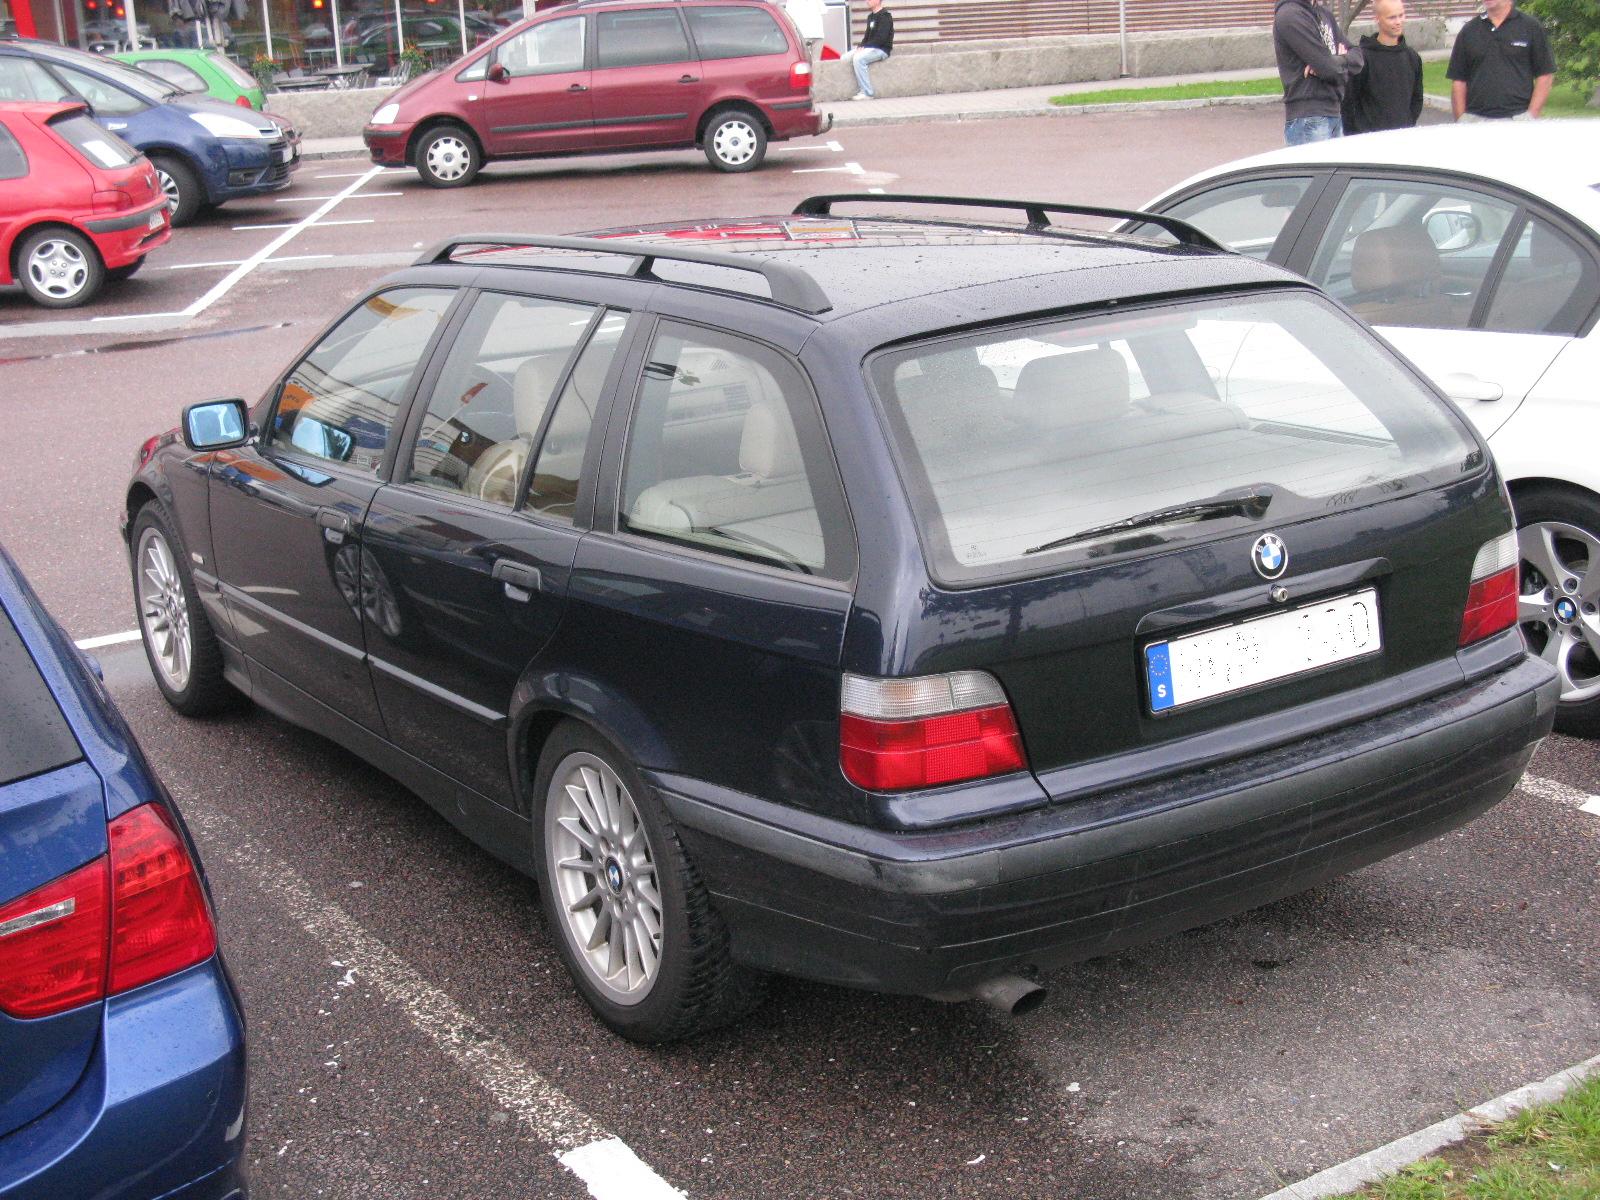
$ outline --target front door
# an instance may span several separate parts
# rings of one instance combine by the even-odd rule
[[[286,684],[375,732],[383,729],[367,669],[361,610],[384,602],[363,562],[362,528],[394,430],[396,417],[418,367],[456,293],[451,289],[410,287],[390,290],[369,298],[334,326],[281,382],[256,442],[215,456],[209,487],[215,566],[235,630],[260,684],[269,689]]]
[[[695,123],[704,106],[705,81],[701,65],[690,46],[680,15],[673,7],[597,11],[594,86],[594,144],[597,148],[683,144],[693,141]]]
[[[586,148],[592,125],[590,73],[586,67],[586,17],[573,16],[536,23],[497,47],[482,79],[473,85],[479,99],[468,103],[472,122],[490,156],[562,152]]]

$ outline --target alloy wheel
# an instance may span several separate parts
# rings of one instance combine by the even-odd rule
[[[91,266],[80,247],[65,238],[51,237],[38,243],[29,256],[24,268],[35,287],[53,300],[64,301],[73,299],[87,287],[91,277]]]
[[[178,183],[174,176],[163,168],[157,166],[157,175],[160,188],[166,199],[169,212],[177,212],[181,201],[181,191]]]
[[[182,692],[189,684],[193,649],[188,608],[182,581],[168,541],[158,529],[151,528],[144,531],[138,545],[138,606],[144,634],[157,666],[166,682],[176,692]]]
[[[546,865],[566,936],[585,974],[613,1003],[635,1005],[647,996],[660,973],[662,945],[662,905],[651,844],[633,797],[614,769],[594,754],[576,751],[560,763],[550,783],[545,814]]]
[[[715,132],[713,138],[713,147],[719,159],[731,166],[740,166],[750,161],[757,151],[758,141],[756,130],[747,122],[740,120],[723,122]]]
[[[1578,702],[1600,696],[1600,538],[1585,529],[1559,521],[1539,521],[1524,526],[1517,531],[1522,571],[1517,616],[1532,649],[1555,667],[1561,676],[1561,701]]]

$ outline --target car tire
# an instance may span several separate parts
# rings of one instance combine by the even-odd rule
[[[1555,720],[1556,731],[1575,736],[1600,737],[1600,500],[1582,491],[1557,487],[1521,488],[1514,497],[1521,560],[1519,618],[1530,648],[1553,665],[1561,675],[1562,697]]]
[[[158,184],[167,197],[170,214],[170,222],[173,227],[184,226],[193,220],[206,202],[202,184],[194,169],[186,162],[169,154],[151,155],[151,161],[157,172]]]
[[[731,110],[715,116],[707,126],[703,138],[704,151],[711,165],[721,171],[734,173],[754,170],[764,159],[767,147],[767,134],[760,118],[744,110]]]
[[[105,268],[97,250],[85,235],[64,226],[54,226],[34,231],[22,240],[17,252],[15,276],[31,299],[46,308],[67,308],[85,304],[98,293],[105,279]]]
[[[144,264],[146,259],[142,256],[131,263],[115,268],[108,268],[105,275],[108,280],[118,282],[126,280],[134,276]]]
[[[534,821],[541,899],[552,939],[579,991],[602,1022],[626,1039],[650,1045],[680,1040],[735,1021],[757,1007],[765,996],[765,976],[734,963],[725,927],[663,807],[626,756],[588,727],[569,720],[552,731],[541,755],[534,785]]]
[[[437,188],[461,187],[471,183],[481,168],[482,159],[474,138],[464,129],[455,125],[444,125],[428,130],[417,143],[415,154],[416,169],[424,184]]]
[[[190,569],[181,552],[170,515],[158,501],[150,501],[139,510],[131,529],[133,586],[141,638],[155,681],[169,705],[186,716],[207,716],[233,707],[241,697],[224,678],[222,652],[198,596]]]

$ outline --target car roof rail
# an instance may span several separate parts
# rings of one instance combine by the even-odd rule
[[[424,251],[413,264],[419,266],[450,261],[458,249],[467,246],[514,249],[521,248],[562,250],[629,257],[636,260],[626,273],[632,277],[672,284],[652,273],[657,259],[739,270],[762,275],[769,286],[771,302],[786,308],[813,315],[829,311],[833,304],[813,277],[797,267],[769,260],[634,242],[623,240],[510,234],[469,234],[453,236]],[[709,290],[725,291],[759,300],[766,298],[728,289],[713,287]]]
[[[807,197],[795,208],[794,215],[819,217],[832,215],[832,206],[842,203],[868,203],[919,204],[1020,210],[1026,213],[1029,227],[1042,229],[1051,228],[1049,213],[1113,218],[1154,224],[1172,234],[1181,244],[1211,250],[1227,249],[1203,231],[1183,220],[1161,214],[1107,207],[1018,200],[911,194],[841,193]]]

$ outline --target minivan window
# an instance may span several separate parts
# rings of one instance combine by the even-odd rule
[[[693,58],[678,13],[672,9],[656,8],[597,13],[597,67],[606,68],[686,62]]]
[[[1216,299],[951,339],[879,355],[870,361],[870,377],[888,418],[934,571],[942,580],[973,581],[1070,559],[1091,559],[1164,542],[1368,503],[1458,477],[1484,461],[1455,415],[1397,362],[1371,352],[1367,334],[1321,297],[1295,293]],[[1128,534],[1087,532],[1176,506],[1239,496],[1239,511],[1175,517]]]
[[[685,11],[701,59],[705,60],[787,53],[790,49],[787,39],[771,14],[758,8],[742,6],[726,6],[688,7]]]
[[[535,25],[500,45],[496,51],[496,61],[515,77],[539,75],[581,70],[584,64],[584,32],[586,23],[584,17],[569,17]]]

